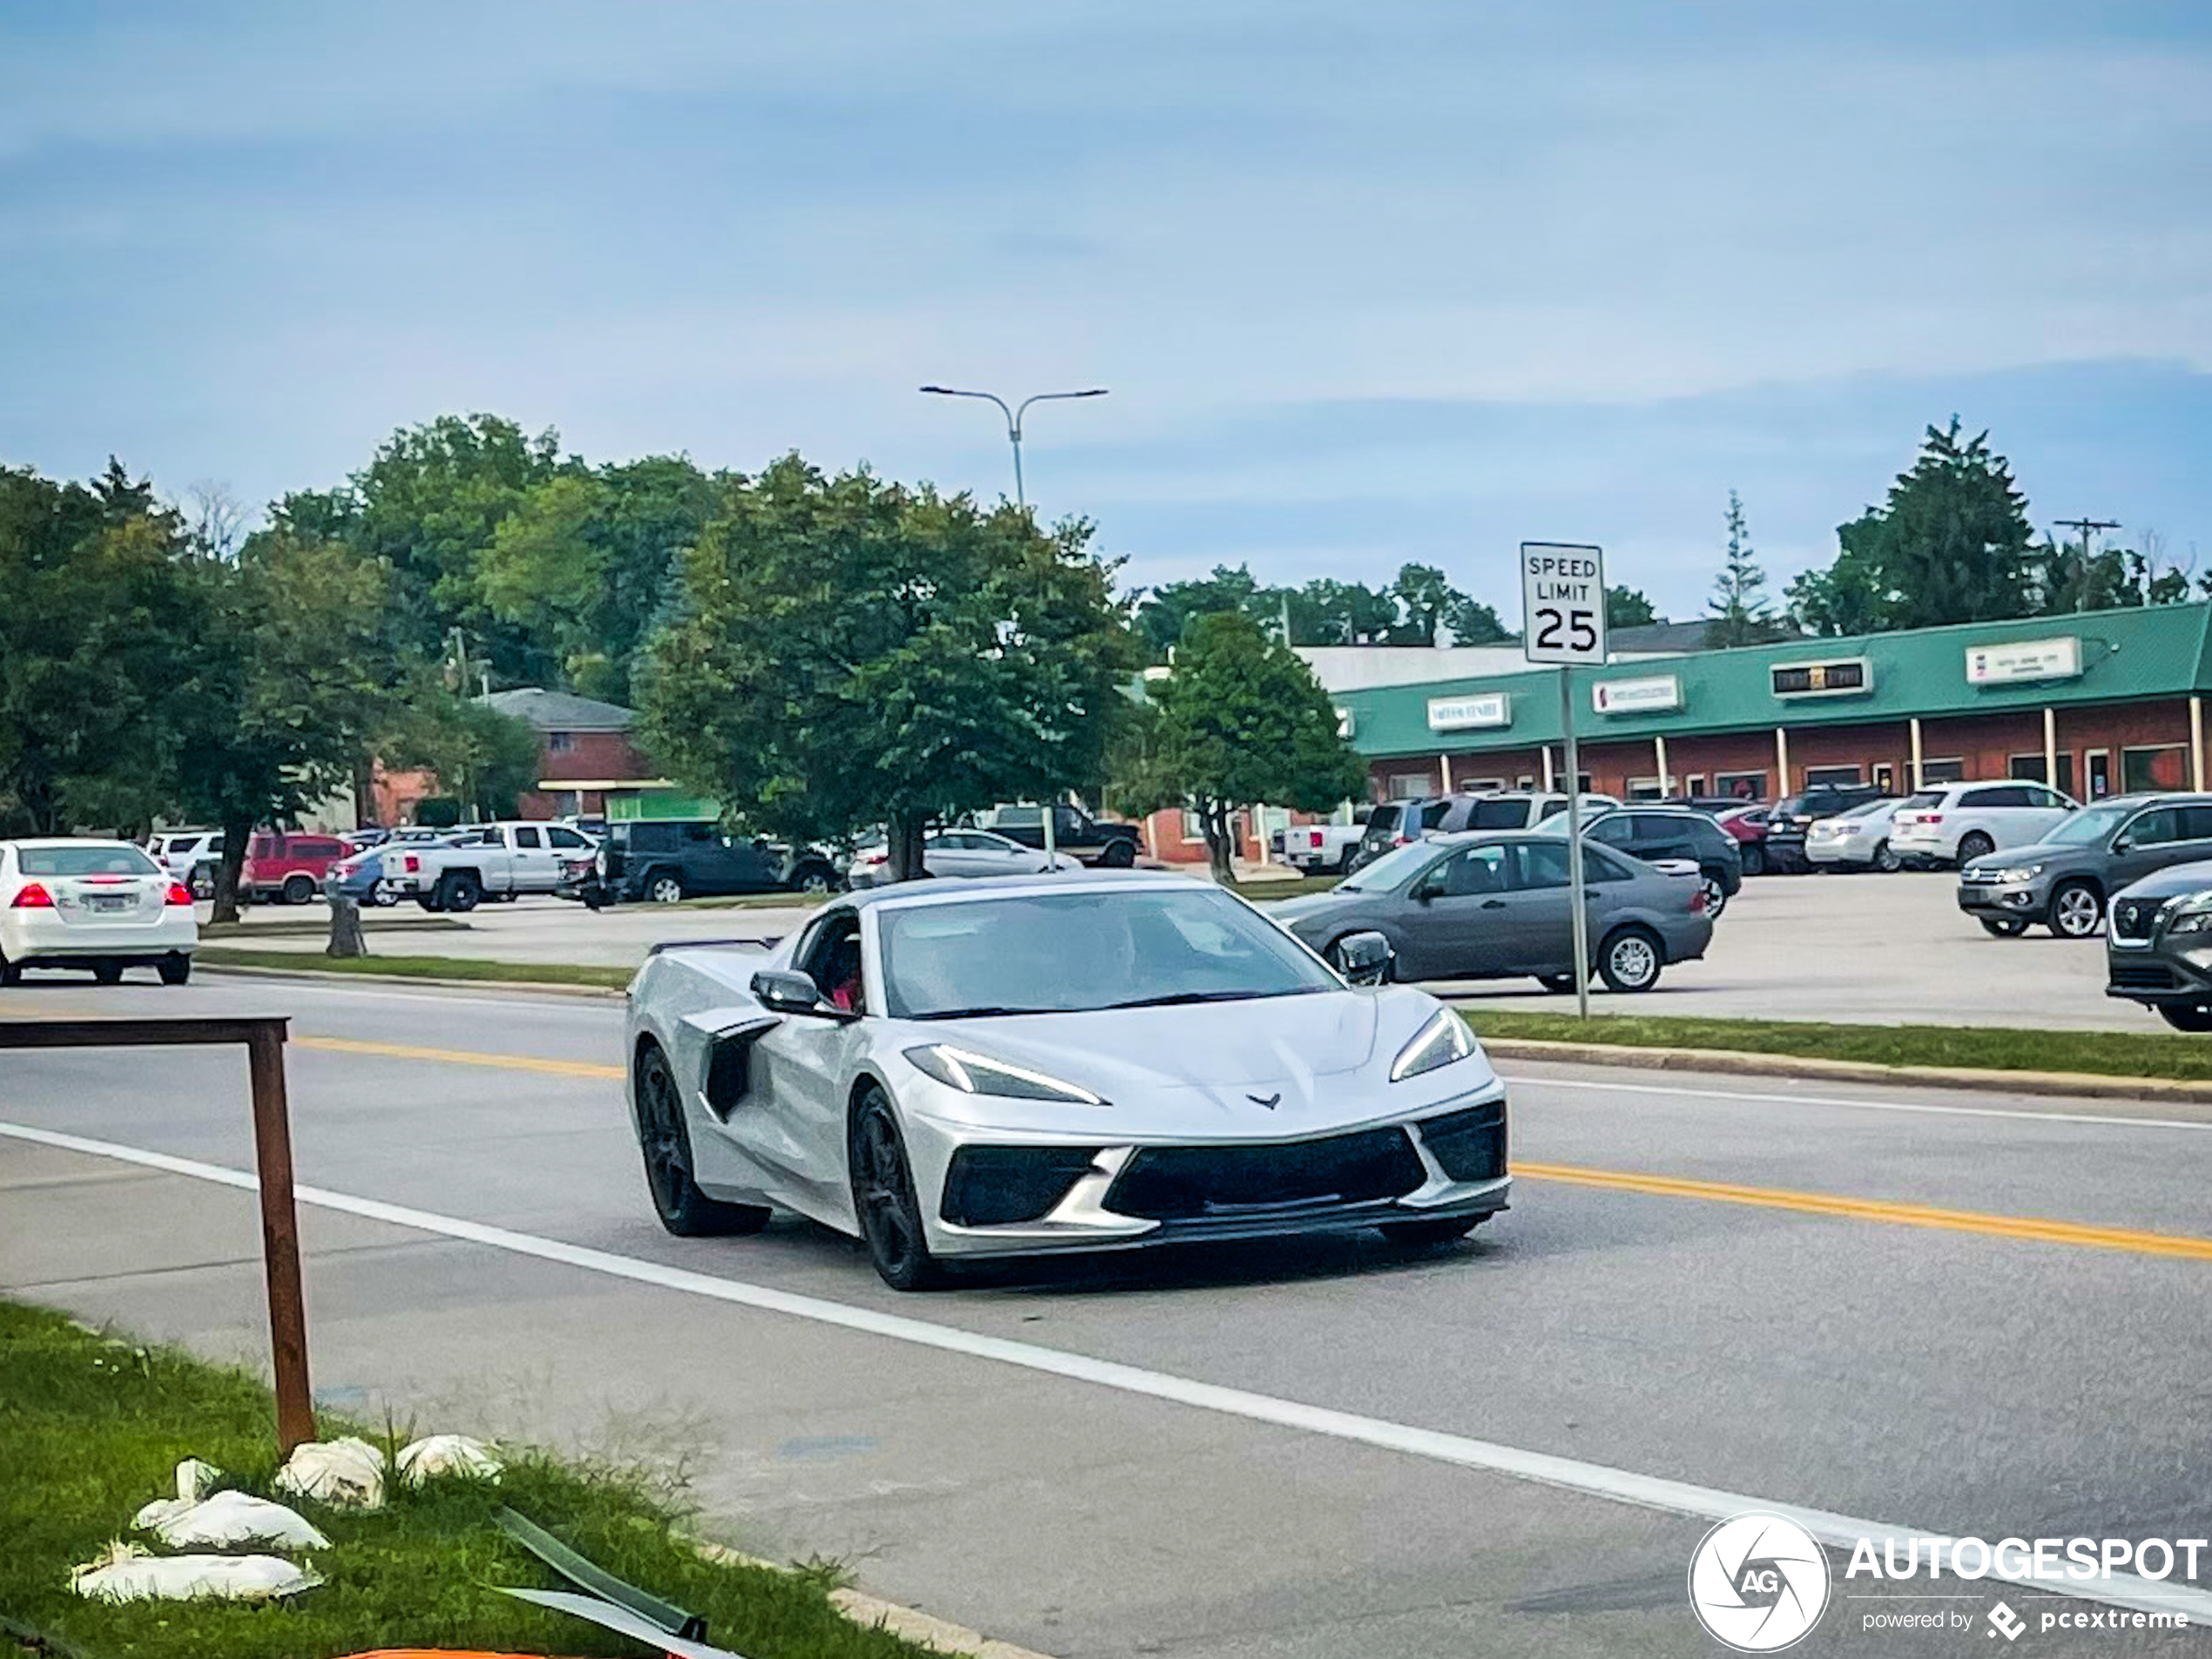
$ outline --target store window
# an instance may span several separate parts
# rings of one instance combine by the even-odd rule
[[[1475,794],[1502,792],[1506,787],[1505,780],[1501,778],[1490,777],[1470,779],[1461,781],[1458,787],[1461,792]]]
[[[551,731],[546,734],[546,747],[549,753],[565,753],[573,752],[575,745],[574,733],[565,731]]]
[[[1537,779],[1533,774],[1521,774],[1516,777],[1514,786],[1518,792],[1532,792],[1536,786]]]
[[[1630,778],[1627,784],[1627,799],[1640,801],[1656,801],[1662,799],[1664,792],[1662,780],[1656,777]]]
[[[1875,787],[1879,790],[1884,797],[1894,797],[1898,792],[1895,781],[1895,769],[1892,764],[1884,763],[1874,765],[1872,781]]]
[[[1386,780],[1388,799],[1401,800],[1420,799],[1433,792],[1433,784],[1430,773],[1391,773]]]
[[[1965,762],[1961,757],[1924,759],[1921,766],[1921,788],[1942,784],[1964,781],[1966,775]]]
[[[1762,771],[1716,774],[1715,779],[1715,792],[1728,797],[1747,799],[1764,799],[1767,798],[1766,774]]]
[[[1204,826],[1202,819],[1197,813],[1186,808],[1181,812],[1181,839],[1186,842],[1198,842],[1204,840]]]
[[[2054,781],[2046,777],[2045,754],[2038,752],[2031,754],[2016,754],[2009,758],[2008,776],[2014,779],[2047,783]],[[2057,757],[2059,772],[2054,786],[2070,797],[2076,796],[2074,755],[2070,752],[2062,752]]]
[[[1684,792],[1690,797],[1700,797],[1704,795],[1705,775],[1701,773],[1688,774],[1684,781]]]
[[[2187,787],[2186,747],[2181,745],[2124,748],[2121,752],[2121,790],[2125,793],[2178,790]]]
[[[1808,789],[1824,786],[1856,786],[1862,782],[1862,770],[1858,765],[1810,767],[1804,769],[1805,784]]]

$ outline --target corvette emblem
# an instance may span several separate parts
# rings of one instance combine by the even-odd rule
[[[1273,1109],[1278,1106],[1282,1096],[1279,1093],[1265,1096],[1248,1094],[1247,1098],[1254,1103],[1264,1109]]]

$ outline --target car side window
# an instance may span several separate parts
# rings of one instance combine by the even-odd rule
[[[2212,840],[2212,806],[2193,806],[2180,808],[2180,840],[2192,841]]]
[[[1010,806],[1001,810],[996,816],[997,826],[1003,827],[1042,827],[1042,809],[1032,806]]]
[[[1465,848],[1447,860],[1442,873],[1444,896],[1460,897],[1497,894],[1505,891],[1509,885],[1506,862],[1506,849],[1497,844]]]
[[[2146,811],[2130,822],[2125,833],[2131,846],[2140,846],[2171,844],[2182,839],[2181,813],[2176,808],[2162,807]]]
[[[545,833],[551,846],[564,849],[579,849],[590,845],[587,839],[575,832],[558,826],[549,827]]]
[[[1634,878],[1632,868],[1608,854],[1585,849],[1585,873],[1587,881],[1599,883],[1628,881]]]
[[[542,844],[539,830],[530,827],[520,827],[514,832],[514,845],[519,848],[540,849]]]
[[[1635,827],[1629,817],[1624,814],[1614,814],[1602,819],[1588,832],[1590,838],[1608,845],[1620,846],[1628,845],[1634,837]]]
[[[1521,842],[1515,846],[1516,887],[1525,890],[1546,889],[1566,887],[1569,881],[1569,864],[1568,850],[1564,843],[1547,840]],[[1586,869],[1593,866],[1601,856],[1585,849]]]
[[[489,846],[503,846],[507,845],[506,833],[503,830],[497,828],[487,828],[479,833],[478,840],[481,844]]]

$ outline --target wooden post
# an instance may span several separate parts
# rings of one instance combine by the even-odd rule
[[[269,1305],[280,1453],[287,1457],[297,1445],[317,1438],[308,1371],[304,1302],[298,1241],[281,1027],[257,1026],[246,1037],[265,1264]]]

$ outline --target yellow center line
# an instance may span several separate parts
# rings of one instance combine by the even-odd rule
[[[327,1052],[521,1070],[597,1080],[620,1081],[626,1076],[622,1067],[597,1062],[563,1061],[530,1055],[498,1054],[321,1036],[294,1036],[290,1040],[293,1047]]]

